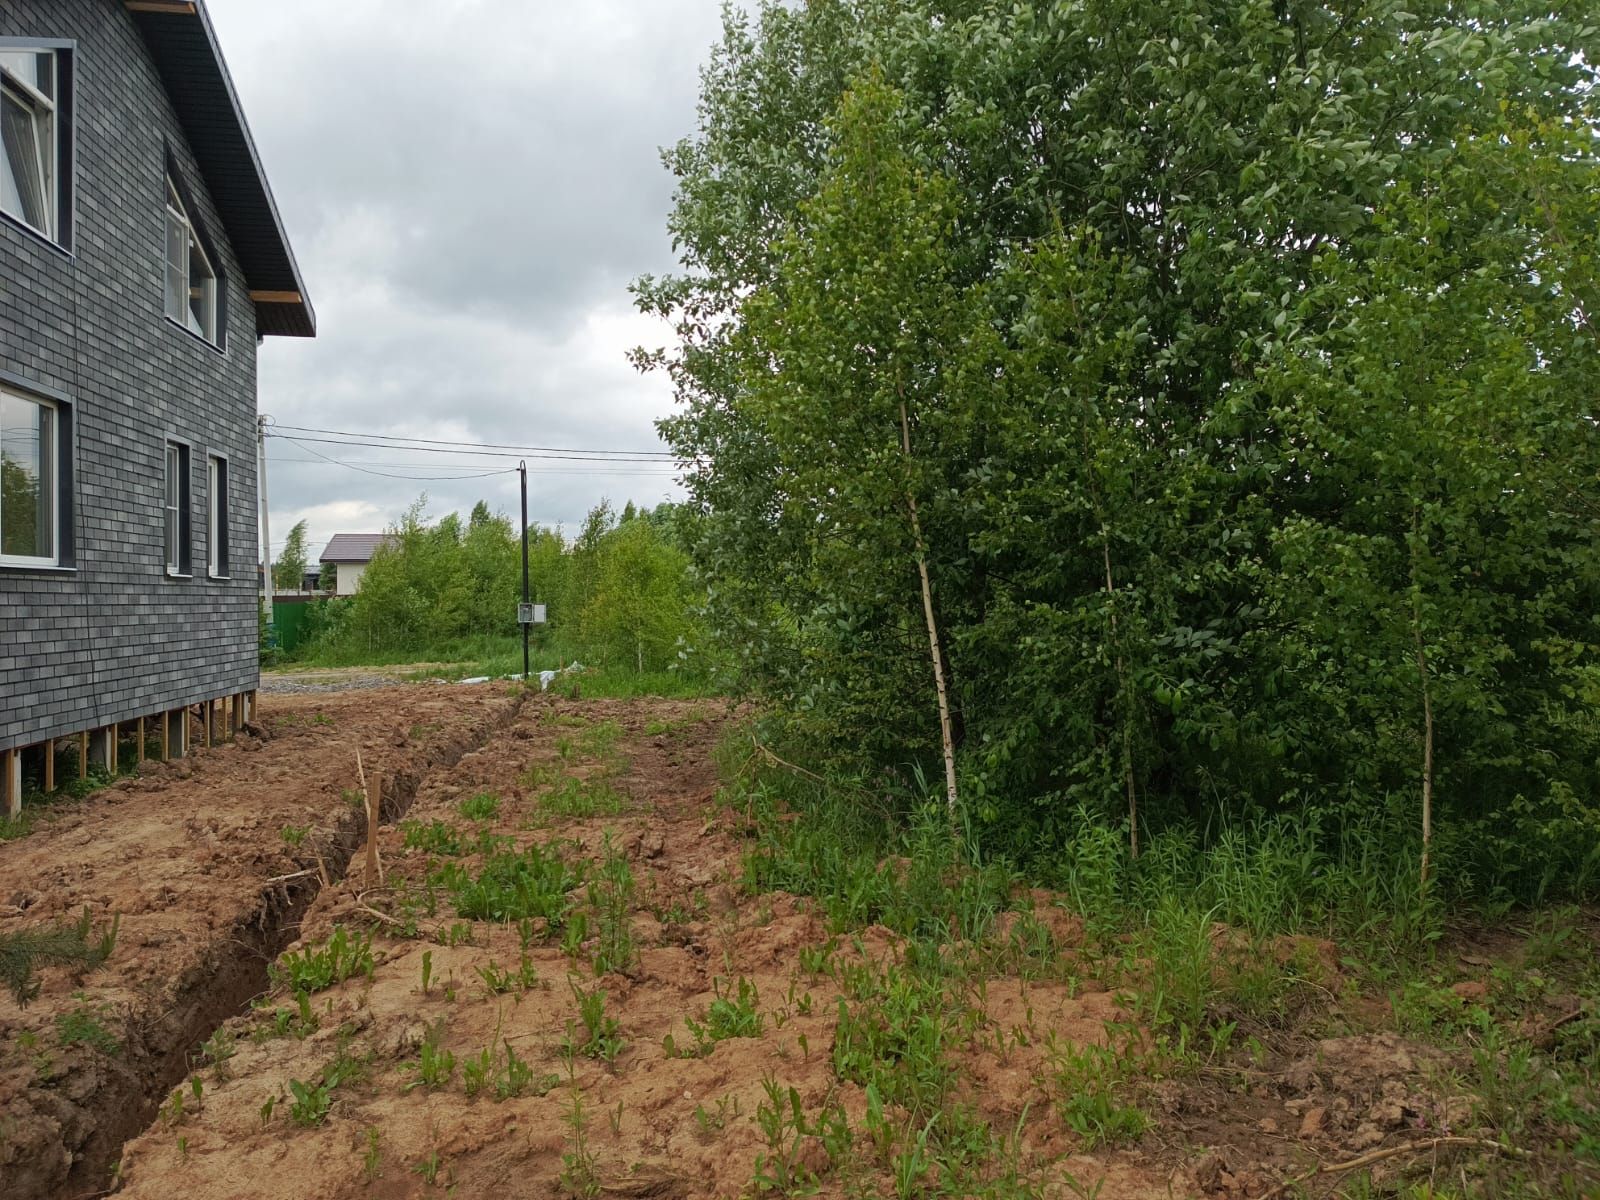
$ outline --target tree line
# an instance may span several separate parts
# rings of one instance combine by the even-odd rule
[[[699,129],[664,155],[679,188],[669,222],[684,269],[636,283],[640,308],[675,323],[674,346],[638,352],[640,366],[669,373],[680,403],[661,431],[689,464],[690,552],[708,591],[708,618],[739,678],[841,773],[868,780],[933,778],[974,851],[1047,867],[1091,825],[1118,831],[1128,861],[1263,820],[1314,831],[1330,856],[1378,839],[1418,894],[1529,900],[1594,890],[1600,866],[1600,366],[1600,193],[1595,187],[1600,32],[1588,7],[1529,3],[1111,0],[998,6],[969,0],[766,0],[753,16],[734,10],[704,74]]]
[[[363,662],[447,655],[453,647],[518,637],[517,607],[522,597],[521,542],[509,519],[480,501],[465,520],[454,513],[429,521],[424,496],[407,511],[369,563],[354,596],[328,600],[315,608],[302,657],[329,662]],[[690,664],[699,645],[694,615],[697,597],[682,542],[686,513],[670,504],[643,510],[628,502],[619,513],[602,501],[570,539],[561,529],[535,527],[528,530],[532,601],[546,605],[547,623],[536,631],[542,649],[588,665],[645,674]],[[276,569],[297,583],[303,570],[285,556]]]

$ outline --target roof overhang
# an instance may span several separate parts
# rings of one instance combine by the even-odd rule
[[[316,331],[315,315],[203,0],[123,0],[144,37],[221,218],[257,312],[257,331],[263,335],[313,337]]]

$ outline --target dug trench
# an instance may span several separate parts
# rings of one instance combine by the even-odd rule
[[[358,778],[357,751],[381,800],[381,822],[401,820],[428,774],[447,769],[515,720],[527,696],[438,687],[406,689],[405,719],[396,724],[393,708],[343,697],[273,699],[258,723],[244,728],[234,742],[170,764],[153,764],[53,816],[24,839],[0,844],[0,931],[86,910],[97,927],[117,923],[117,940],[109,961],[85,976],[48,965],[37,970],[40,995],[24,1008],[9,993],[0,1000],[0,1036],[24,1053],[0,1058],[0,1194],[10,1200],[46,1200],[102,1194],[112,1184],[125,1142],[154,1122],[164,1098],[192,1071],[198,1046],[269,988],[269,966],[299,935],[299,923],[322,888],[342,879],[367,836]]]

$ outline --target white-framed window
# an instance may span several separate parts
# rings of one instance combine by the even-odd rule
[[[165,309],[167,317],[214,344],[219,344],[217,275],[177,186],[169,174],[167,181],[166,238],[166,290]]]
[[[0,204],[0,210],[52,240],[60,240],[60,188],[62,123],[58,109],[61,93],[61,55],[54,50],[4,48],[0,50]]]
[[[0,389],[0,565],[53,567],[60,564],[61,520],[58,476],[60,424],[58,407],[52,402]]]
[[[228,466],[226,458],[216,455],[209,455],[207,463],[207,565],[209,578],[225,579],[229,576],[228,551]]]
[[[190,560],[188,504],[189,490],[189,447],[180,442],[168,441],[165,447],[165,463],[163,500],[165,567],[167,574],[174,576],[188,576],[190,572]]]

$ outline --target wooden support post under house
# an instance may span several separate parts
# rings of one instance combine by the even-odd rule
[[[164,711],[161,715],[161,760],[164,764],[170,760],[170,735],[171,715],[170,711]]]
[[[44,745],[44,757],[43,772],[44,790],[47,794],[55,792],[55,739],[47,739]]]
[[[142,716],[137,719],[137,732],[138,744],[136,752],[136,765],[142,767],[145,757],[146,719]]]
[[[19,751],[11,748],[0,753],[0,795],[3,799],[6,816],[13,821],[21,817],[22,810],[21,785],[21,757]]]
[[[204,727],[202,747],[209,749],[212,745],[214,718],[214,703],[210,700],[201,702],[201,719]]]
[[[91,731],[87,736],[87,758],[92,759],[95,767],[109,773],[114,773],[116,734],[116,726],[108,726]]]
[[[78,779],[81,783],[88,777],[89,732],[83,731],[78,736]]]
[[[119,772],[119,757],[120,723],[113,723],[108,729],[107,764],[110,774],[115,777]]]

